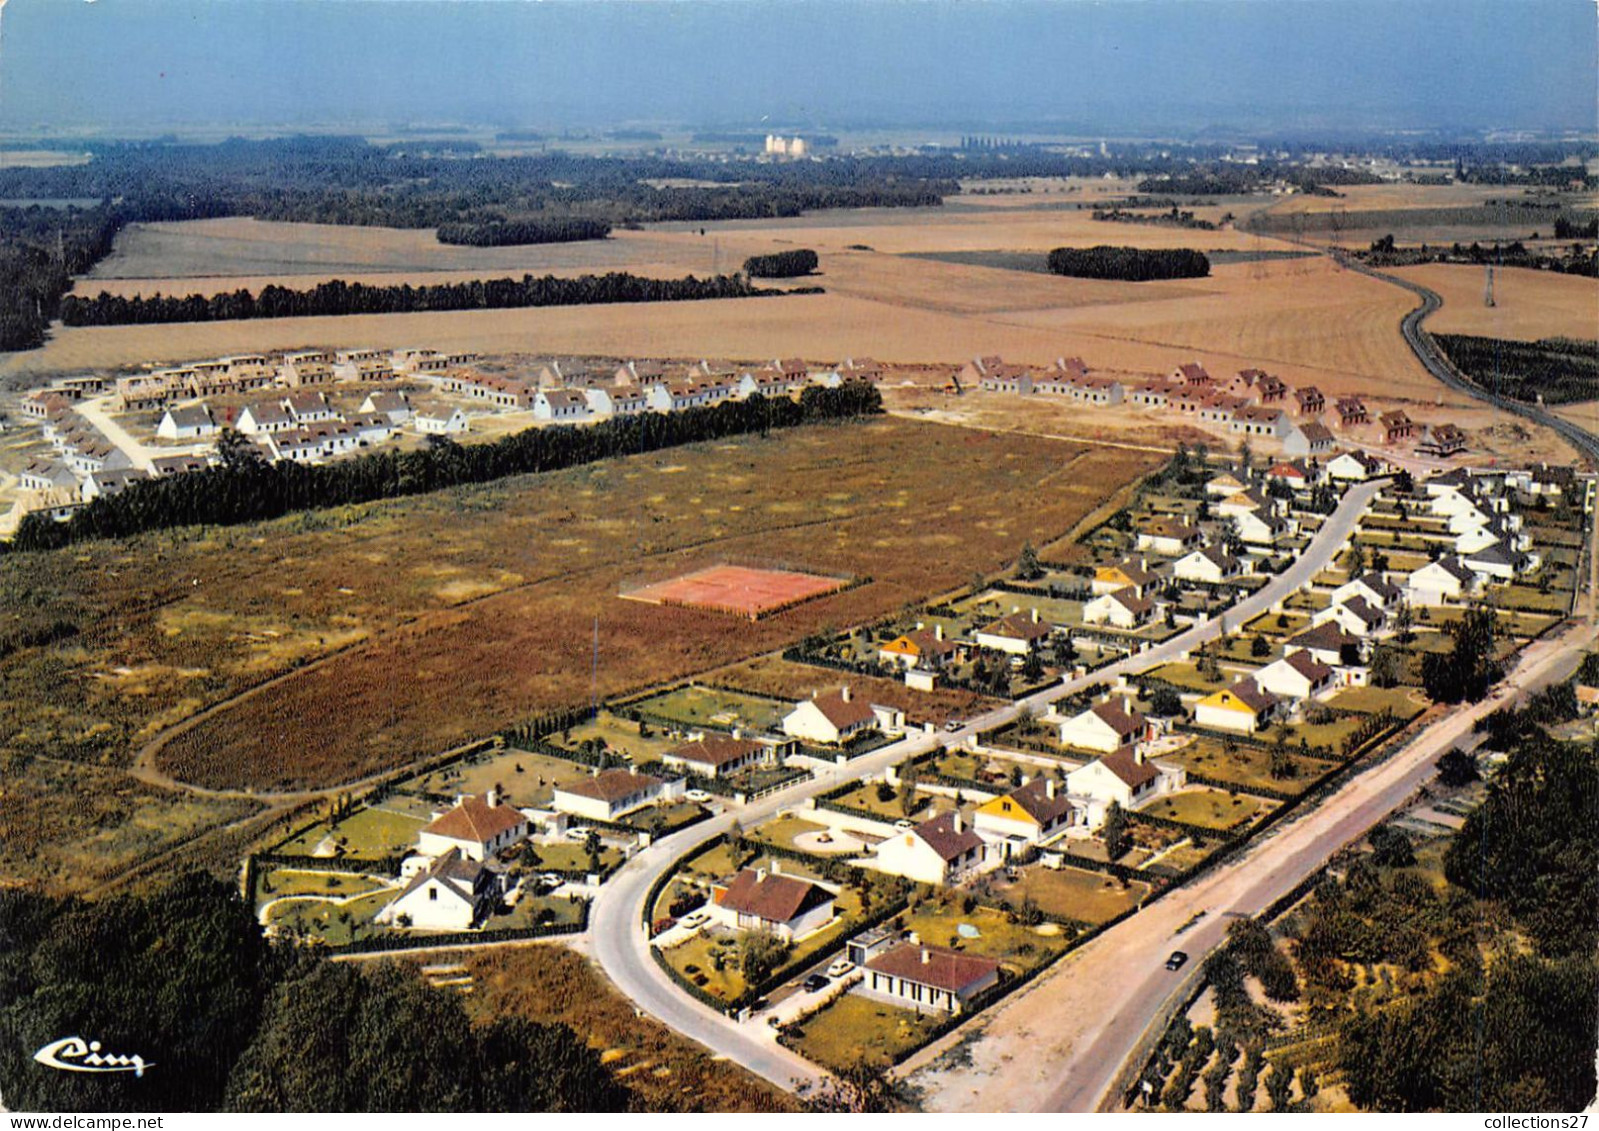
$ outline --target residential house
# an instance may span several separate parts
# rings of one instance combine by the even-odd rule
[[[1003,846],[1007,853],[1011,846],[1035,845],[1050,839],[1074,823],[1074,815],[1081,812],[1068,798],[1067,787],[1053,778],[1041,774],[1012,791],[982,804],[973,812],[972,825],[978,833]]]
[[[1240,576],[1244,571],[1243,563],[1220,547],[1206,547],[1191,552],[1175,561],[1172,568],[1174,579],[1195,583],[1220,584]]]
[[[986,855],[986,843],[959,812],[947,812],[894,835],[878,845],[875,859],[877,868],[885,873],[903,876],[918,882],[939,885],[957,882],[983,865]]]
[[[1322,415],[1326,408],[1326,399],[1323,393],[1314,386],[1306,386],[1295,390],[1295,399],[1297,414],[1302,417]]]
[[[1372,604],[1363,596],[1355,596],[1343,602],[1333,604],[1312,614],[1312,625],[1334,621],[1345,631],[1363,639],[1374,635],[1383,629],[1386,619],[1383,609]]]
[[[1213,392],[1203,395],[1198,405],[1198,415],[1202,421],[1227,428],[1230,431],[1239,431],[1238,423],[1240,415],[1254,411],[1241,399],[1223,394]]]
[[[1268,483],[1282,483],[1297,492],[1308,489],[1319,481],[1321,468],[1313,460],[1308,464],[1302,459],[1284,459],[1270,466],[1263,476]]]
[[[209,410],[204,404],[169,408],[163,415],[156,429],[156,436],[173,441],[202,439],[215,435],[218,430]]]
[[[1050,624],[1040,622],[1038,612],[1035,607],[1028,613],[1015,612],[977,629],[974,638],[979,647],[1018,656],[1026,656],[1035,651],[1053,633]]]
[[[1385,444],[1392,445],[1414,438],[1416,426],[1402,410],[1393,410],[1380,414],[1379,421]]]
[[[1134,747],[1148,735],[1149,724],[1142,714],[1133,709],[1126,698],[1119,701],[1109,699],[1091,706],[1082,712],[1066,717],[1058,717],[1061,745],[1103,754],[1109,754]]]
[[[1330,600],[1332,604],[1342,603],[1356,596],[1364,597],[1368,603],[1382,609],[1389,609],[1401,602],[1403,598],[1403,591],[1379,572],[1368,571],[1333,590]]]
[[[1263,508],[1259,510],[1244,512],[1233,519],[1235,530],[1239,539],[1248,545],[1264,547],[1275,547],[1286,538],[1291,537],[1294,531],[1294,523]]]
[[[1503,582],[1511,582],[1520,574],[1531,572],[1537,565],[1531,556],[1518,551],[1505,542],[1501,541],[1463,555],[1463,563],[1477,574]]]
[[[1336,620],[1326,620],[1307,629],[1288,639],[1284,648],[1302,650],[1329,667],[1352,666],[1351,661],[1357,664],[1364,651],[1365,645],[1362,638],[1344,631]]]
[[[1276,511],[1278,505],[1256,488],[1251,487],[1212,504],[1211,513],[1217,519],[1236,518],[1248,513],[1255,513],[1259,512],[1272,513]]]
[[[1369,412],[1363,402],[1357,397],[1340,397],[1334,402],[1339,418],[1340,429],[1347,430],[1368,424],[1370,420]]]
[[[1178,366],[1171,376],[1172,383],[1186,388],[1210,388],[1215,384],[1214,379],[1200,363],[1187,363]]]
[[[1227,498],[1246,490],[1249,486],[1248,482],[1230,470],[1223,470],[1207,481],[1204,488],[1206,495],[1212,498]]]
[[[540,390],[534,395],[532,403],[533,414],[536,419],[552,421],[574,421],[586,418],[589,414],[587,397],[580,391],[568,389]]]
[[[386,414],[378,413],[351,415],[345,423],[353,434],[358,446],[370,446],[385,442],[400,429]]]
[[[1267,406],[1283,403],[1287,399],[1288,387],[1281,379],[1268,373],[1261,373],[1255,383],[1254,389],[1255,395],[1260,405]]]
[[[768,931],[789,944],[812,934],[833,921],[835,893],[820,884],[797,877],[782,874],[780,862],[774,859],[770,869],[743,869],[726,885],[713,885],[709,914],[728,929]]]
[[[286,355],[277,369],[277,381],[287,388],[306,388],[329,385],[336,377],[334,366],[322,351],[311,351],[304,353]]]
[[[153,477],[192,473],[205,470],[212,465],[208,457],[189,455],[173,455],[152,458],[150,469]]]
[[[854,698],[849,687],[844,687],[800,701],[782,720],[783,733],[800,740],[827,745],[840,745],[879,726],[878,715],[870,704]]]
[[[1420,606],[1438,606],[1450,603],[1460,603],[1470,599],[1481,590],[1482,577],[1457,556],[1446,555],[1411,572],[1405,586],[1406,598],[1410,604]]]
[[[845,380],[865,381],[875,384],[882,380],[886,371],[882,364],[871,358],[851,358],[845,358],[835,369]]]
[[[1158,378],[1140,382],[1125,388],[1125,399],[1136,406],[1147,408],[1167,408],[1174,386],[1167,380]]]
[[[20,471],[19,484],[22,489],[36,491],[47,491],[55,489],[63,489],[76,492],[79,488],[79,479],[68,467],[47,459],[33,459]]]
[[[337,414],[321,392],[304,391],[291,394],[281,400],[281,405],[294,419],[298,425],[337,419]]]
[[[1128,589],[1121,589],[1092,599],[1082,605],[1082,617],[1084,625],[1108,625],[1115,628],[1131,631],[1147,623],[1153,615],[1154,605],[1150,599],[1140,596]]]
[[[1142,523],[1136,528],[1135,547],[1139,552],[1148,552],[1170,557],[1178,557],[1201,544],[1204,539],[1200,530],[1187,522],[1168,518],[1160,518]]]
[[[469,420],[463,411],[457,407],[445,414],[442,410],[432,410],[424,412],[417,412],[412,419],[413,426],[419,434],[430,435],[449,435],[465,433],[469,430]]]
[[[412,408],[405,394],[396,390],[377,390],[368,394],[360,406],[358,411],[363,414],[382,414],[397,426],[408,422],[412,415]]]
[[[491,859],[504,850],[525,840],[529,831],[529,819],[518,809],[502,802],[496,791],[491,789],[482,797],[471,795],[459,797],[453,807],[435,816],[418,834],[418,852],[428,857],[440,857],[451,851],[457,851],[466,859],[482,862]]]
[[[81,487],[81,495],[85,502],[104,496],[108,497],[118,494],[131,483],[151,479],[150,473],[142,469],[127,467],[124,468],[103,469],[90,473],[84,480]]]
[[[1105,812],[1113,802],[1125,810],[1131,810],[1156,797],[1180,788],[1187,778],[1180,767],[1157,765],[1135,746],[1101,756],[1067,774],[1067,791],[1070,796],[1082,799],[1087,810],[1087,824],[1093,828],[1103,824]]]
[[[979,380],[979,386],[983,391],[1026,395],[1031,395],[1034,390],[1032,373],[1025,367],[1003,363],[988,367]]]
[[[959,1015],[978,994],[999,983],[1000,965],[992,959],[961,951],[908,942],[869,960],[863,969],[862,992],[918,1012],[924,1010]]]
[[[746,738],[736,733],[730,736],[704,735],[698,739],[673,748],[663,753],[661,759],[665,765],[705,778],[717,779],[733,775],[755,766],[769,764],[773,757],[773,749],[770,744]]]
[[[681,783],[668,783],[651,775],[639,773],[635,766],[624,769],[604,770],[564,786],[557,785],[553,792],[553,806],[557,811],[595,820],[613,821],[639,809],[681,794]]]
[[[1198,726],[1238,733],[1250,734],[1268,726],[1278,713],[1281,704],[1277,696],[1261,688],[1253,678],[1243,677],[1232,684],[1199,699],[1195,706],[1195,721]]]
[[[1291,456],[1323,456],[1330,452],[1334,445],[1334,436],[1326,426],[1317,421],[1303,421],[1294,425],[1282,438],[1284,454]]]
[[[1336,678],[1334,670],[1305,650],[1296,650],[1256,671],[1254,679],[1260,688],[1283,699],[1304,701],[1320,695],[1336,686]]]
[[[1327,473],[1330,479],[1343,482],[1361,482],[1384,475],[1388,471],[1387,464],[1366,452],[1342,452],[1327,463]]]
[[[945,638],[942,625],[935,625],[932,629],[920,628],[912,632],[903,634],[880,646],[878,653],[880,661],[908,669],[914,668],[941,669],[957,653],[957,644]]]
[[[1228,381],[1224,389],[1228,394],[1245,398],[1252,398],[1255,394],[1255,387],[1260,378],[1267,376],[1265,371],[1255,368],[1250,368],[1237,371],[1234,377]]]
[[[625,387],[644,386],[664,381],[667,375],[666,367],[659,362],[646,360],[629,360],[621,364],[614,373],[614,380],[617,385]]]
[[[450,849],[441,856],[431,859],[377,915],[376,920],[379,924],[407,926],[425,930],[462,931],[477,928],[493,913],[504,894],[504,874],[478,860],[468,859],[457,849]]]
[[[295,419],[282,403],[258,402],[247,405],[241,409],[235,421],[235,429],[243,435],[252,436],[270,435],[295,428]]]
[[[616,416],[631,416],[650,411],[649,397],[645,392],[623,388],[609,389],[598,387],[592,387],[583,391],[591,411],[597,414]]]
[[[1096,567],[1094,576],[1090,583],[1090,592],[1096,596],[1131,587],[1136,595],[1144,595],[1146,588],[1151,586],[1158,580],[1156,575],[1147,569],[1147,559],[1139,559],[1136,563],[1131,559],[1124,559],[1120,562]]]
[[[1449,458],[1463,451],[1466,446],[1466,434],[1454,424],[1445,423],[1428,426],[1425,438],[1417,446],[1417,454],[1435,458]]]

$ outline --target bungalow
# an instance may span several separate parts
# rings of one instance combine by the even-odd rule
[[[75,487],[56,487],[47,489],[36,489],[19,491],[12,512],[17,515],[42,514],[57,522],[69,521],[75,513],[85,505],[79,489]]]
[[[367,446],[381,443],[387,440],[399,429],[387,414],[373,413],[352,415],[346,422],[358,445]]]
[[[297,392],[283,398],[280,403],[282,408],[293,417],[296,423],[302,424],[335,419],[337,415],[321,392]]]
[[[300,463],[318,462],[326,455],[322,442],[306,428],[295,428],[285,432],[273,433],[267,437],[266,447],[273,460]]]
[[[1173,388],[1172,384],[1164,379],[1157,378],[1126,387],[1125,399],[1136,406],[1147,408],[1164,408],[1168,406],[1171,393]]]
[[[150,473],[142,469],[129,468],[102,469],[91,473],[85,478],[81,488],[82,499],[87,502],[99,497],[117,495],[131,483],[151,479]]]
[[[1314,386],[1306,386],[1295,391],[1295,398],[1298,416],[1318,416],[1324,412],[1326,407],[1326,398],[1320,390]]]
[[[1336,481],[1349,482],[1363,482],[1387,473],[1386,463],[1364,452],[1342,452],[1327,463],[1328,477]]]
[[[1416,426],[1401,409],[1381,413],[1379,420],[1385,444],[1392,445],[1414,437],[1416,430]]]
[[[484,797],[470,795],[459,797],[452,808],[435,816],[418,834],[418,853],[431,857],[439,857],[456,850],[466,859],[480,861],[491,859],[503,850],[524,840],[529,832],[529,821],[521,811],[501,801],[496,790],[490,789]]]
[[[979,387],[984,391],[1025,395],[1030,395],[1034,392],[1033,378],[1029,370],[1022,366],[1007,364],[1000,364],[986,369],[979,381]]]
[[[1052,626],[1040,622],[1038,612],[1035,607],[1028,615],[1018,611],[978,629],[975,634],[975,642],[979,647],[1025,657],[1035,651],[1052,633]]]
[[[1195,721],[1198,726],[1238,733],[1253,733],[1269,725],[1281,705],[1277,696],[1261,688],[1254,679],[1245,677],[1228,686],[1199,699],[1195,707]]]
[[[303,388],[331,384],[335,377],[335,368],[319,354],[303,356],[290,354],[277,369],[277,380],[281,385],[291,388]]]
[[[1258,686],[1271,694],[1290,700],[1307,700],[1335,687],[1336,679],[1333,669],[1303,649],[1292,652],[1260,669],[1254,677]]]
[[[613,821],[634,811],[675,795],[681,787],[681,783],[668,783],[650,775],[639,773],[635,767],[602,771],[565,786],[556,786],[553,792],[553,806],[558,811],[595,820]]]
[[[1411,572],[1406,583],[1406,598],[1412,605],[1437,606],[1452,602],[1462,602],[1475,595],[1480,588],[1483,578],[1456,555],[1446,555]]]
[[[992,371],[1007,365],[999,355],[985,355],[974,358],[963,366],[957,375],[957,381],[963,386],[976,386]]]
[[[1109,754],[1135,747],[1146,735],[1148,727],[1143,716],[1132,708],[1125,698],[1119,702],[1108,700],[1098,703],[1075,715],[1061,718],[1059,722],[1060,741],[1062,745],[1104,754]]]
[[[1288,387],[1279,377],[1266,373],[1262,373],[1257,380],[1254,387],[1255,395],[1261,405],[1269,405],[1284,401],[1288,393]]]
[[[1179,580],[1197,583],[1219,584],[1238,576],[1243,572],[1243,562],[1228,554],[1221,547],[1206,547],[1194,551],[1178,559],[1173,565],[1173,576]]]
[[[1069,801],[1066,786],[1042,774],[1009,793],[986,802],[974,811],[972,820],[975,831],[1001,842],[1018,842],[1024,845],[1038,844],[1051,838],[1073,824],[1074,813],[1080,811]]]
[[[1276,508],[1275,503],[1255,488],[1248,488],[1214,504],[1211,513],[1218,518],[1236,518],[1248,513],[1272,513]]]
[[[1363,639],[1380,631],[1386,620],[1383,610],[1373,605],[1362,596],[1355,596],[1344,602],[1334,604],[1313,614],[1311,624],[1335,623],[1344,630]]]
[[[1176,368],[1170,379],[1174,384],[1188,388],[1207,388],[1214,385],[1214,379],[1200,363],[1186,363]]]
[[[445,415],[441,411],[417,412],[412,419],[413,426],[419,434],[430,435],[447,435],[464,433],[469,430],[469,422],[464,412],[458,406]]]
[[[1210,390],[1200,387],[1190,387],[1184,386],[1172,390],[1167,397],[1166,406],[1169,411],[1187,415],[1198,416],[1201,410],[1210,403],[1213,395]]]
[[[534,418],[542,420],[577,420],[585,418],[589,412],[587,398],[579,391],[567,389],[541,390],[533,396],[532,407]]]
[[[462,931],[476,928],[491,914],[504,894],[503,873],[477,860],[468,859],[457,849],[450,849],[418,871],[396,897],[383,907],[376,917],[378,924],[403,925],[426,930]]]
[[[834,919],[834,892],[817,883],[782,874],[780,862],[773,859],[770,872],[765,869],[743,869],[726,885],[714,885],[709,911],[713,918],[730,929],[768,931],[789,943],[814,933]]]
[[[846,380],[866,381],[874,384],[880,382],[885,374],[885,367],[874,359],[867,357],[857,358],[852,357],[843,359],[835,370]]]
[[[1234,377],[1228,381],[1225,390],[1230,394],[1247,398],[1254,395],[1256,384],[1261,378],[1267,376],[1265,371],[1255,368],[1250,368],[1237,371]]]
[[[210,460],[204,456],[184,455],[174,455],[172,456],[154,457],[150,462],[150,468],[153,477],[157,477],[203,471],[211,466]]]
[[[403,424],[412,417],[412,409],[405,394],[396,390],[379,390],[369,393],[357,410],[364,414],[381,414],[388,417],[396,425]]]
[[[625,387],[649,385],[664,380],[667,374],[666,366],[658,362],[643,360],[629,360],[621,364],[614,373],[613,378],[616,384]]]
[[[1204,395],[1198,405],[1198,413],[1201,420],[1210,423],[1224,426],[1233,431],[1237,431],[1237,422],[1239,415],[1249,410],[1249,406],[1239,398],[1212,392]]]
[[[1383,574],[1373,571],[1368,571],[1333,590],[1330,600],[1332,604],[1342,603],[1356,596],[1364,597],[1368,603],[1382,609],[1388,609],[1402,600],[1403,592],[1398,586],[1389,581]]]
[[[206,438],[215,434],[218,430],[209,410],[204,404],[170,408],[163,415],[156,429],[157,437],[169,440],[190,440]]]
[[[1147,569],[1147,559],[1140,559],[1136,564],[1129,558],[1117,563],[1096,567],[1094,576],[1090,584],[1091,594],[1100,595],[1131,587],[1136,595],[1144,596],[1145,588],[1156,582],[1157,576]]]
[[[1335,407],[1338,414],[1340,427],[1345,430],[1365,425],[1370,422],[1369,412],[1364,404],[1360,399],[1353,397],[1339,397],[1335,403]]]
[[[29,393],[22,401],[21,408],[22,414],[40,421],[70,410],[70,402],[57,391],[49,389],[41,389]],[[125,400],[123,407],[131,407]],[[165,398],[158,398],[156,403]]]
[[[1293,522],[1263,510],[1244,512],[1233,520],[1238,539],[1252,546],[1273,547],[1293,533]]]
[[[1121,404],[1125,400],[1126,391],[1121,382],[1111,378],[1086,374],[1079,377],[1069,377],[1057,379],[1057,383],[1064,385],[1065,395],[1084,403],[1103,406]]]
[[[770,745],[735,734],[731,736],[707,735],[664,752],[660,758],[664,764],[704,778],[716,779],[732,775],[752,766],[767,764],[772,760],[773,749]]]
[[[1179,787],[1186,779],[1180,768],[1157,766],[1134,746],[1101,756],[1067,775],[1067,794],[1087,801],[1088,825],[1095,827],[1103,824],[1105,812],[1112,802],[1128,811],[1155,797]]]
[[[266,435],[287,431],[295,427],[295,419],[282,403],[260,402],[246,405],[239,413],[235,422],[236,431],[249,436]]]
[[[1135,548],[1139,551],[1145,551],[1171,557],[1177,557],[1200,545],[1203,539],[1200,530],[1187,522],[1162,517],[1142,524],[1136,530]]]
[[[903,634],[880,646],[878,654],[880,662],[897,665],[906,669],[918,668],[941,669],[957,652],[957,644],[945,638],[942,625],[936,625],[931,629],[919,628],[912,632]]]
[[[744,372],[740,377],[738,383],[738,393],[744,397],[759,395],[769,398],[787,397],[806,383],[803,378],[798,380],[770,370],[763,370],[755,372]]]
[[[947,812],[894,835],[877,846],[876,865],[881,872],[902,876],[917,882],[939,885],[956,882],[983,864],[986,853],[986,843],[958,812]]]
[[[854,700],[849,687],[845,687],[801,701],[782,720],[782,731],[793,738],[829,745],[843,744],[857,736],[878,727],[878,715],[867,702]]]
[[[1127,589],[1123,589],[1102,595],[1087,602],[1082,606],[1082,618],[1085,625],[1107,624],[1118,629],[1133,630],[1148,622],[1154,611],[1153,602]]]
[[[1246,481],[1231,471],[1223,470],[1207,481],[1204,488],[1206,495],[1212,498],[1227,498],[1247,489],[1249,485]]]
[[[1534,568],[1528,555],[1523,554],[1502,541],[1464,555],[1463,563],[1477,574],[1505,582],[1513,581],[1518,575]]]
[[[1285,648],[1302,650],[1309,653],[1313,658],[1330,667],[1349,666],[1350,659],[1358,661],[1365,647],[1362,638],[1345,632],[1336,620],[1328,620],[1313,626],[1287,640]]]
[[[47,459],[33,459],[21,471],[19,479],[20,487],[25,490],[46,491],[58,488],[75,491],[79,490],[79,481],[76,475],[67,467]]]
[[[961,951],[907,942],[869,960],[863,969],[862,993],[881,997],[894,1004],[920,1012],[924,1009],[955,1015],[959,1015],[976,996],[999,982],[1001,966],[992,959]]]
[[[1417,446],[1417,454],[1437,458],[1449,458],[1464,450],[1466,446],[1466,434],[1454,424],[1445,423],[1428,427],[1426,436]]]
[[[1334,444],[1334,436],[1326,426],[1317,421],[1306,421],[1294,425],[1282,439],[1284,453],[1291,456],[1321,456],[1331,451]]]
[[[1313,461],[1308,465],[1301,459],[1286,459],[1273,464],[1265,473],[1265,479],[1269,482],[1280,482],[1297,491],[1307,489],[1318,481],[1320,469]]]
[[[620,389],[611,390],[597,387],[592,387],[583,391],[591,411],[598,414],[617,416],[632,416],[650,411],[648,394],[638,390]]]

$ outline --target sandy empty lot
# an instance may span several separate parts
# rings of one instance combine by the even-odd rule
[[[1499,268],[1494,271],[1494,307],[1484,306],[1485,269],[1470,265],[1430,264],[1397,270],[1393,273],[1435,290],[1443,299],[1443,308],[1426,320],[1430,331],[1522,340],[1559,336],[1590,340],[1599,337],[1599,279],[1519,268]]]

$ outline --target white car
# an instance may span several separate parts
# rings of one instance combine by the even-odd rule
[[[832,963],[827,969],[826,973],[833,978],[841,978],[855,969],[854,964],[846,959],[840,958]]]
[[[907,819],[901,819],[894,822],[894,828],[901,830],[909,830],[915,828],[915,823]]]
[[[703,803],[710,800],[710,794],[703,790],[694,789],[686,791],[684,796],[687,800],[699,803]]]
[[[680,926],[689,929],[696,929],[706,924],[709,920],[709,914],[703,911],[696,911],[684,917],[680,922]]]

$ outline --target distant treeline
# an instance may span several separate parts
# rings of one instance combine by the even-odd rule
[[[506,278],[420,286],[404,285],[377,286],[333,280],[299,291],[268,284],[257,296],[246,290],[212,295],[129,297],[102,292],[93,298],[67,296],[60,303],[61,321],[70,326],[99,326],[373,314],[406,313],[625,303],[690,301],[781,294],[785,292],[756,288],[739,275],[663,280],[611,272],[603,276]]]
[[[749,257],[744,264],[744,270],[749,276],[759,278],[787,278],[811,274],[817,269],[819,262],[817,253],[809,248]]]
[[[1218,163],[1209,167],[1149,177],[1137,183],[1138,192],[1191,195],[1243,195],[1260,192],[1284,181],[1312,195],[1336,195],[1327,186],[1382,184],[1381,177],[1355,170],[1270,163],[1247,165]]]
[[[1532,403],[1540,397],[1547,404],[1562,404],[1593,399],[1599,392],[1599,341],[1582,341],[1564,338],[1552,338],[1529,342],[1460,335],[1431,334],[1457,368],[1488,391]]]
[[[611,231],[611,224],[601,220],[565,218],[553,220],[444,224],[437,229],[436,238],[440,243],[481,247],[491,247],[572,242],[607,238]]]
[[[1554,221],[1554,238],[1558,240],[1593,239],[1599,238],[1599,216],[1592,217],[1585,221],[1560,216]]]
[[[1477,242],[1466,245],[1456,242],[1449,246],[1398,246],[1390,233],[1371,243],[1369,249],[1352,251],[1353,256],[1374,267],[1385,268],[1409,266],[1428,263],[1450,263],[1524,268],[1587,276],[1599,276],[1599,254],[1584,249],[1580,243],[1573,243],[1565,253],[1531,252],[1521,240],[1483,245]]]
[[[1206,277],[1210,271],[1210,261],[1204,253],[1191,249],[1141,249],[1129,247],[1099,246],[1085,249],[1073,248],[1056,248],[1048,254],[1048,267],[1052,273],[1074,277],[1131,281]]]
[[[1217,225],[1213,222],[1197,218],[1191,210],[1181,210],[1175,205],[1166,211],[1152,213],[1128,211],[1120,207],[1094,209],[1091,214],[1092,220],[1174,227],[1199,230],[1215,230]]]
[[[198,472],[132,483],[116,495],[98,497],[63,523],[36,513],[22,519],[10,548],[15,551],[47,550],[89,539],[126,537],[146,531],[192,525],[230,525],[276,518],[295,511],[356,504],[420,494],[444,488],[491,481],[513,475],[560,470],[609,458],[811,423],[853,419],[882,411],[880,395],[868,382],[848,382],[836,388],[807,387],[798,400],[759,397],[673,412],[610,418],[593,425],[531,428],[486,444],[461,445],[447,440],[413,452],[383,451],[317,466],[244,460]]]

